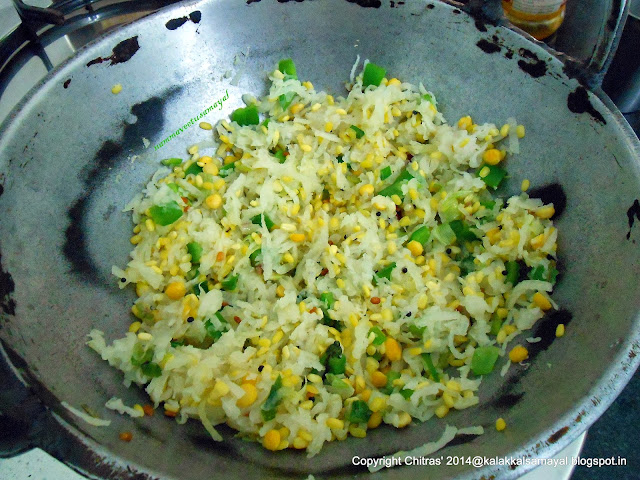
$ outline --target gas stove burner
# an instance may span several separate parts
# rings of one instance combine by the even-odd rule
[[[79,48],[113,28],[134,21],[178,0],[57,0],[46,8],[30,5],[21,0],[5,0],[0,3],[8,13],[1,15],[3,22],[14,20],[13,24],[0,40],[0,119],[4,118],[30,88],[37,84],[47,73],[75,53]],[[12,7],[17,14],[12,16]]]

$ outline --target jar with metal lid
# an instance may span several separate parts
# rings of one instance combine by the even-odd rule
[[[557,30],[564,20],[566,4],[566,0],[502,0],[502,5],[505,16],[511,23],[530,34],[535,38],[539,40],[545,39],[551,35]]]

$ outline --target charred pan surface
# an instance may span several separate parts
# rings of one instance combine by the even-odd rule
[[[640,221],[640,203],[638,199],[635,199],[633,203],[627,211],[627,214],[629,230],[626,235],[626,239],[629,240],[631,236],[631,231],[633,226],[636,219]]]
[[[579,86],[572,92],[568,95],[567,104],[570,111],[577,114],[587,113],[595,120],[603,125],[606,125],[606,121],[601,113],[594,108],[589,98],[587,90],[583,86]]]
[[[98,269],[90,254],[88,240],[86,236],[87,218],[91,207],[92,195],[107,178],[111,171],[126,159],[125,149],[137,143],[141,137],[156,138],[164,122],[164,105],[168,99],[179,92],[181,88],[173,88],[165,93],[162,97],[153,97],[132,107],[130,112],[137,118],[137,122],[133,124],[126,124],[122,137],[116,141],[107,139],[96,154],[92,162],[85,170],[81,179],[84,184],[83,194],[75,200],[67,212],[69,224],[65,233],[65,242],[63,248],[63,253],[71,267],[71,272],[77,274],[90,283],[101,285],[108,280],[99,278]]]
[[[550,184],[534,188],[528,192],[529,197],[541,199],[544,204],[553,203],[555,211],[554,218],[558,218],[562,215],[566,208],[567,202],[567,198],[563,188],[560,184],[556,183]]]
[[[7,315],[15,316],[16,307],[16,303],[12,296],[15,290],[15,284],[10,274],[4,270],[2,263],[2,256],[0,251],[0,310]]]
[[[87,67],[109,61],[111,66],[126,62],[132,58],[139,49],[138,36],[134,36],[119,43],[113,48],[111,57],[98,57],[90,61],[86,65]]]
[[[354,3],[364,8],[380,8],[381,6],[381,1],[379,0],[346,0],[350,3]],[[280,1],[282,0],[277,0]]]
[[[547,74],[547,65],[545,61],[540,59],[535,53],[527,49],[521,48],[518,53],[523,58],[517,62],[520,69],[534,78],[538,78]]]
[[[553,444],[560,440],[569,430],[569,426],[565,426],[553,433],[547,440],[548,444]]]
[[[195,24],[200,23],[201,19],[201,11],[197,10],[192,12],[187,16],[172,19],[166,22],[165,27],[171,31],[175,30],[179,28],[189,21]]]

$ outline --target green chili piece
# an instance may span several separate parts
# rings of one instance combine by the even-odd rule
[[[228,277],[224,279],[221,283],[223,289],[227,291],[232,291],[236,289],[239,277],[239,275],[233,275],[235,276]]]
[[[179,186],[177,184],[173,183],[168,183],[167,185],[170,189],[176,193],[179,193]]]
[[[351,403],[351,407],[347,413],[346,418],[349,422],[354,423],[367,423],[373,412],[369,408],[367,403],[361,400],[357,400]]]
[[[358,139],[362,138],[365,134],[365,132],[361,129],[358,127],[354,125],[351,125],[350,127],[356,134],[356,138]]]
[[[505,282],[511,283],[515,286],[517,282],[519,277],[520,267],[519,263],[515,261],[508,261],[506,264],[506,269],[507,273]]]
[[[385,342],[387,337],[386,336],[379,327],[375,326],[377,327],[372,327],[369,331],[369,335],[374,332],[375,337],[372,343],[372,344],[376,346],[381,345]]]
[[[386,69],[372,63],[368,63],[365,67],[363,73],[363,87],[367,88],[366,87],[370,85],[379,86],[382,80],[386,74]]]
[[[439,382],[440,381],[440,377],[433,363],[433,361],[430,353],[422,353],[421,356],[424,363],[429,373],[435,382]]]
[[[388,166],[387,166],[380,171],[380,179],[383,180],[384,180],[391,176],[392,172],[390,167]]]
[[[431,95],[427,93],[421,96],[422,99],[428,101],[429,103],[433,103],[433,99],[432,95]]]
[[[296,79],[298,78],[296,68],[294,62],[290,59],[284,59],[279,62],[278,66],[278,70],[291,78]]]
[[[191,256],[191,262],[194,263],[199,263],[200,261],[203,250],[203,247],[197,242],[191,242],[187,244],[187,250],[188,252]]]
[[[485,375],[491,373],[499,356],[500,349],[494,346],[485,346],[476,348],[473,355],[471,363],[471,369],[475,375]]]
[[[506,176],[507,171],[499,166],[484,164],[479,167],[477,171],[477,175],[484,181],[487,186],[497,189],[500,184]],[[482,176],[486,172],[485,168],[488,169],[488,173],[486,175]]]
[[[174,167],[178,166],[182,164],[182,159],[178,158],[168,158],[161,161],[161,164],[170,167]]]
[[[170,343],[171,347],[176,348],[180,346],[184,346],[185,345],[185,341],[183,340],[171,340]]]
[[[250,219],[253,224],[261,226],[262,224],[262,218],[264,218],[264,223],[268,230],[271,231],[275,225],[275,224],[267,215],[263,213],[255,216]]]
[[[151,217],[155,223],[162,226],[166,226],[171,224],[178,220],[183,215],[183,211],[176,201],[171,201],[163,205],[155,205],[150,208],[150,213]]]

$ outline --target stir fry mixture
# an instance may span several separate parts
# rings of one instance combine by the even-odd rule
[[[336,98],[299,81],[293,61],[284,59],[270,75],[270,93],[260,101],[253,99],[213,128],[217,146],[206,153],[193,146],[187,158],[166,158],[148,185],[129,205],[135,223],[131,259],[125,269],[113,268],[122,288],[133,283],[138,297],[131,310],[137,319],[124,337],[107,344],[101,331],[93,330],[88,344],[125,375],[125,383],[144,385],[155,406],[181,422],[198,417],[214,439],[223,440],[214,426],[224,423],[272,451],[293,448],[317,455],[325,442],[363,436],[383,423],[399,428],[476,405],[481,378],[528,359],[527,348],[509,342],[556,306],[549,296],[555,281],[556,230],[552,222],[554,205],[546,205],[523,192],[505,200],[493,195],[506,176],[505,158],[516,152],[525,128],[511,121],[502,126],[475,123],[469,116],[447,125],[432,94],[423,87],[386,77],[386,70],[370,62],[348,85],[348,96]]]

